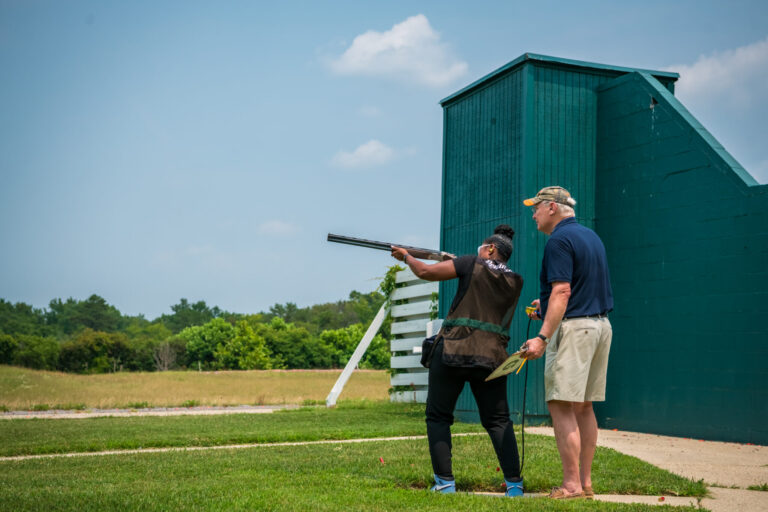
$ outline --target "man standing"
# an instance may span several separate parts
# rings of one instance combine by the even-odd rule
[[[524,200],[524,205],[533,207],[533,216],[538,230],[550,236],[545,247],[540,278],[540,298],[532,302],[540,308],[528,316],[544,319],[538,335],[523,344],[528,359],[539,359],[546,351],[545,374],[545,393],[563,469],[563,483],[549,494],[550,498],[561,499],[585,497],[593,499],[591,468],[597,440],[597,423],[591,402],[605,400],[606,374],[612,331],[607,315],[613,308],[613,299],[604,245],[595,232],[577,223],[573,207],[576,203],[568,191],[559,186],[543,188],[535,197]]]

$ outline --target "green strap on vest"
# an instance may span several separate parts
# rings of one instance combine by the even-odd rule
[[[444,320],[442,327],[447,328],[455,326],[463,326],[495,333],[504,336],[508,336],[508,332],[505,332],[502,326],[469,318],[453,318]]]

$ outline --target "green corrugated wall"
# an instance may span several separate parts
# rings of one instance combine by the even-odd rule
[[[603,427],[699,438],[768,444],[768,211],[768,185],[758,185],[669,92],[648,75],[634,73],[606,84],[599,90],[597,173],[597,230],[606,244],[616,301],[615,311],[611,316],[615,334],[609,367],[607,401],[596,409]]]

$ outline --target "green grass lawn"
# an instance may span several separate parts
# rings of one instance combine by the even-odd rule
[[[131,417],[104,417],[77,419],[28,419],[0,420],[0,456],[93,451],[159,447],[205,446],[252,443],[264,443],[420,435],[425,433],[424,406],[416,404],[396,404],[358,401],[354,402],[341,402],[337,408],[309,407],[266,414],[236,414],[204,416]],[[485,432],[479,424],[457,423],[453,432]]]
[[[424,490],[431,484],[431,470],[426,439],[298,446],[262,446],[244,449],[49,458],[0,462],[0,510],[345,510],[570,510],[647,510],[645,506],[581,501],[555,502],[544,499],[511,500],[461,493],[454,496],[435,495]],[[311,408],[265,415],[147,418],[102,418],[71,420],[39,420],[21,419],[0,421],[0,442],[5,454],[68,452],[124,447],[221,445],[230,443],[351,438],[424,433],[423,406],[381,403],[351,403],[333,409]],[[706,487],[609,449],[599,448],[594,460],[595,490],[600,493],[704,496]],[[502,478],[489,440],[486,436],[454,437],[454,468],[459,491],[501,491]],[[526,435],[525,492],[543,492],[560,483],[560,468],[554,438]],[[478,425],[456,423],[454,431],[478,431]]]

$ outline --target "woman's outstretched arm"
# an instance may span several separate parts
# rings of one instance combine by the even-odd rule
[[[429,281],[442,281],[457,278],[455,266],[452,259],[433,264],[427,264],[411,256],[405,249],[394,246],[392,246],[391,254],[395,259],[405,262],[417,277]]]

